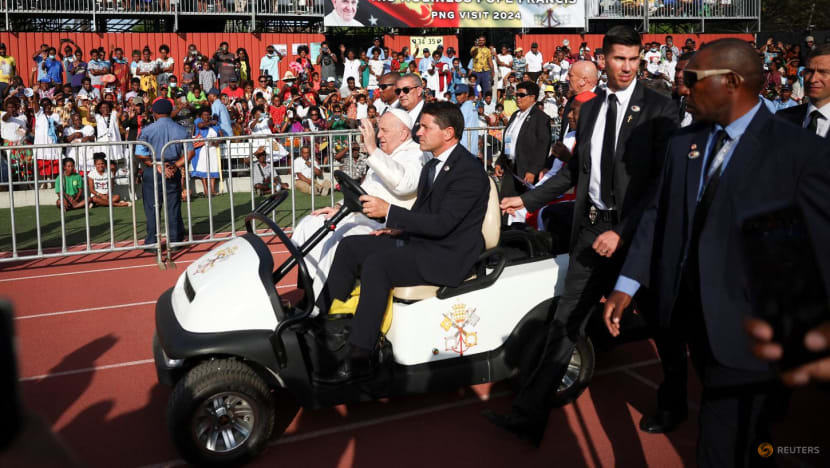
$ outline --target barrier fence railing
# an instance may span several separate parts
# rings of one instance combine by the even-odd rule
[[[367,169],[362,138],[357,130],[251,135],[170,141],[162,149],[162,156],[178,144],[185,153],[193,149],[194,155],[181,173],[183,193],[168,193],[169,180],[161,176],[165,164],[156,161],[153,173],[155,227],[160,232],[155,242],[144,244],[139,235],[146,220],[132,203],[128,224],[113,203],[109,197],[106,221],[97,216],[99,209],[92,210],[87,175],[94,171],[93,153],[105,153],[107,169],[113,161],[122,167],[109,183],[110,195],[118,188],[127,190],[126,198],[135,202],[143,190],[136,188],[136,178],[143,168],[134,158],[136,145],[144,146],[156,160],[160,159],[149,145],[143,142],[92,142],[79,144],[25,145],[3,148],[0,152],[6,161],[20,160],[11,155],[26,152],[33,171],[30,179],[14,177],[11,163],[3,168],[8,178],[0,184],[8,189],[10,237],[5,243],[0,233],[0,262],[27,260],[41,258],[146,249],[154,249],[159,265],[172,260],[171,248],[164,257],[160,249],[163,236],[173,248],[189,245],[214,242],[234,236],[244,228],[240,219],[256,206],[257,198],[282,189],[282,183],[291,191],[290,206],[271,213],[272,219],[287,230],[292,230],[302,215],[337,201],[333,172],[339,169],[360,180]],[[51,164],[54,158],[62,158],[64,152],[74,158],[83,175],[83,217],[41,204],[43,196],[38,188],[53,180],[59,194],[66,194],[65,178],[43,179],[38,170],[40,162]],[[478,156],[489,171],[502,151],[503,127],[479,127],[465,130],[461,143]],[[33,219],[35,240],[26,238],[22,249],[16,212],[23,209],[23,203],[16,207],[15,198],[19,194],[34,199]],[[295,175],[294,161],[302,156],[303,148],[307,148],[312,164],[322,172],[316,178],[312,169],[312,184],[300,183]],[[170,240],[170,223],[179,221],[168,219],[167,208],[178,203],[185,204],[181,211],[185,236]],[[44,235],[59,245],[44,246]],[[43,216],[49,208],[59,212],[59,223],[55,220],[54,211]],[[204,187],[199,195],[196,179],[200,179]],[[256,158],[261,153],[265,160],[262,166]],[[69,221],[72,226],[71,236],[66,234]],[[553,132],[557,131],[559,123],[554,123]],[[124,236],[124,229],[129,229],[129,236]],[[6,194],[0,193],[0,204]],[[60,236],[55,235],[59,226]]]
[[[158,236],[155,243],[140,243],[135,205],[130,202],[130,240],[126,242],[115,238],[116,227],[113,207],[117,176],[110,171],[111,164],[123,164],[127,172],[120,177],[127,186],[128,199],[135,200],[136,196],[135,184],[136,180],[132,156],[136,146],[143,146],[153,155],[153,148],[145,142],[131,141],[127,142],[99,142],[67,143],[48,145],[23,145],[5,146],[0,149],[0,168],[4,173],[0,180],[0,187],[4,187],[8,200],[9,249],[7,255],[0,255],[1,262],[146,249],[155,249],[157,260],[161,266],[160,240]],[[93,162],[95,153],[104,153],[107,194],[107,204],[109,238],[107,242],[99,242],[97,233],[92,233],[90,221],[91,210],[96,204],[91,198],[89,182],[94,170]],[[54,185],[56,196],[55,203],[59,218],[60,236],[60,246],[44,247],[42,219],[55,215],[44,216],[44,211],[52,208],[41,204],[40,188],[44,185]],[[15,194],[28,193],[31,188],[34,201],[34,243],[29,232],[24,234],[24,249],[20,248],[17,213],[18,209],[15,205]],[[67,224],[78,219],[67,211],[83,208],[83,243],[73,243],[67,237]],[[63,165],[61,159],[69,156],[82,170],[81,183],[76,185],[77,178],[69,180],[63,174]],[[32,167],[31,178],[21,178],[13,172],[16,164],[24,163]],[[55,178],[41,178],[41,172],[50,174],[56,161],[59,168],[59,176]],[[159,182],[158,171],[152,171],[157,197]],[[160,226],[161,219],[157,210],[155,216],[156,226]],[[57,228],[54,221],[46,226],[50,231]],[[104,185],[99,185],[96,191],[104,189]],[[73,235],[73,240],[79,236]]]

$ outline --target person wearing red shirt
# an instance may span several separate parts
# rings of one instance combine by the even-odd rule
[[[229,96],[232,101],[236,99],[242,99],[244,96],[244,90],[238,86],[238,79],[235,77],[231,77],[229,80],[229,85],[221,91],[221,94]]]

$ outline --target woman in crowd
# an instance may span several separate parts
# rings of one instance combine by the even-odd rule
[[[105,143],[108,142],[118,142],[122,141],[122,137],[119,125],[119,121],[118,112],[114,110],[110,101],[106,100],[98,104],[94,114],[96,133],[96,141]],[[103,152],[109,155],[109,161],[121,161],[124,157],[123,146],[103,145],[95,152]]]
[[[34,144],[53,145],[58,143],[58,137],[61,133],[61,124],[59,115],[53,111],[53,105],[51,100],[47,99],[41,99],[39,104],[37,100],[34,101],[35,119],[35,127]],[[38,174],[41,180],[47,180],[58,175],[60,171],[61,149],[53,147],[51,148],[37,149],[34,153],[37,162]],[[44,182],[40,188],[47,188],[48,183]]]
[[[191,166],[190,177],[196,179],[201,179],[204,194],[210,193],[214,196],[219,194],[214,184],[214,180],[219,178],[220,164],[219,143],[209,144],[202,142],[194,143],[195,154],[191,162]],[[223,135],[221,130],[218,125],[218,121],[213,119],[210,107],[203,107],[199,112],[199,116],[194,123],[194,138],[215,138]]]
[[[252,71],[249,57],[247,52],[245,48],[238,48],[236,51],[236,65],[238,78],[240,83],[243,83],[247,81],[252,79]]]
[[[158,69],[156,61],[151,60],[151,49],[146,45],[142,52],[142,59],[138,63],[136,69],[136,73],[140,80],[140,87],[149,97],[151,102],[154,101],[158,94],[158,80],[157,82]]]

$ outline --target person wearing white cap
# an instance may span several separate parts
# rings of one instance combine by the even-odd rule
[[[414,122],[407,111],[400,109],[390,109],[379,119],[377,134],[369,119],[363,119],[360,124],[360,130],[369,156],[367,160],[368,170],[360,186],[370,195],[381,198],[393,205],[409,209],[414,204],[420,175],[424,163],[423,154],[418,143],[413,141],[410,133]],[[312,275],[315,298],[319,295],[326,280],[339,242],[346,236],[365,235],[384,226],[360,213],[353,213],[340,223],[333,233],[309,252],[305,259]],[[315,232],[324,225],[326,219],[334,214],[340,207],[335,206],[320,209],[305,217],[297,224],[292,235],[293,242],[300,246]]]

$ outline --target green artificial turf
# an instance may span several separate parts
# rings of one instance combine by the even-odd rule
[[[37,249],[36,215],[34,206],[15,208],[15,226],[17,251]],[[41,245],[43,249],[62,247],[60,210],[53,204],[40,206]],[[108,207],[97,207],[89,210],[89,243],[111,242]],[[66,246],[85,245],[87,241],[84,208],[65,212]],[[212,198],[213,232],[218,233],[231,231],[230,194],[223,194]],[[208,199],[199,198],[191,201],[191,225],[194,238],[207,236],[210,232]],[[132,207],[113,207],[113,228],[114,242],[133,240],[132,217]],[[244,229],[244,217],[252,211],[250,193],[235,192],[233,196],[233,211],[234,227],[237,231]],[[0,251],[11,251],[12,247],[10,208],[0,209]],[[274,210],[276,222],[282,227],[290,227],[292,220],[290,196]],[[311,211],[311,196],[297,192],[295,196],[297,220]],[[138,242],[142,241],[146,234],[142,200],[135,202],[135,211]],[[315,207],[329,206],[330,197],[315,196]],[[187,203],[182,203],[182,215],[187,233],[188,227]],[[342,194],[335,192],[335,200],[342,200]],[[259,202],[267,198],[257,196],[255,202]]]

